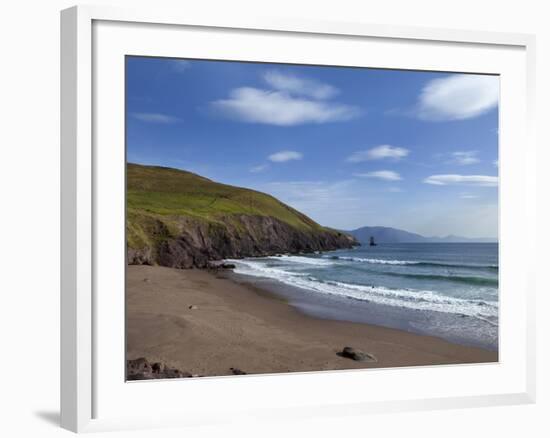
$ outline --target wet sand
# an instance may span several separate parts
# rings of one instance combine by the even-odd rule
[[[161,362],[194,375],[207,376],[232,375],[232,368],[253,374],[449,364],[494,362],[498,360],[498,352],[454,344],[441,339],[368,324],[326,320],[305,315],[278,297],[253,285],[243,284],[205,270],[182,270],[152,266],[127,266],[127,359],[145,357],[151,362]],[[376,357],[376,362],[359,362],[337,355],[346,345]]]

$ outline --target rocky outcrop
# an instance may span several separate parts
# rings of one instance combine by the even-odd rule
[[[128,248],[128,264],[157,264],[163,266],[177,268],[207,267],[211,261],[226,259],[272,255],[283,253],[304,253],[349,248],[359,243],[352,237],[342,232],[321,227],[301,229],[269,216],[247,215],[232,215],[210,222],[195,219],[186,216],[170,217],[171,232],[167,233],[161,219],[155,219],[160,223],[150,229],[159,230],[157,235],[150,236],[155,245],[141,248]]]
[[[171,368],[164,364],[159,362],[151,363],[145,358],[141,357],[136,359],[127,360],[127,380],[141,380],[154,379],[179,378],[193,377],[191,373],[183,372],[175,368]]]
[[[175,368],[172,368],[161,362],[156,362],[152,363],[144,357],[140,357],[135,359],[128,359],[126,362],[126,378],[128,381],[139,380],[164,379],[173,378],[180,378],[203,377],[202,375],[185,372]],[[238,368],[231,367],[227,373],[227,375],[247,375],[248,373]]]

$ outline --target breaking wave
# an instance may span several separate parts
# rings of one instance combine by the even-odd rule
[[[322,257],[331,260],[338,260],[355,262],[375,264],[400,265],[430,266],[434,267],[453,268],[460,268],[481,269],[498,270],[498,265],[486,265],[464,264],[459,264],[435,262],[419,261],[397,260],[392,260],[369,258],[349,257],[345,256],[326,255]]]
[[[278,281],[291,286],[319,293],[327,294],[386,305],[419,310],[425,310],[449,313],[474,317],[494,323],[498,317],[498,304],[494,302],[476,299],[464,299],[446,296],[430,290],[396,289],[379,286],[371,286],[328,280],[322,280],[310,274],[291,272],[281,268],[267,266],[264,261],[244,260],[227,260],[236,265],[234,272],[245,275],[266,278]],[[318,262],[322,260],[304,257],[291,256],[286,258],[314,260]]]

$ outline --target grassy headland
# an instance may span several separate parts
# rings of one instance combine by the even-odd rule
[[[305,215],[267,194],[252,190],[218,183],[190,172],[163,167],[129,164],[127,166],[127,232],[128,260],[130,264],[157,264],[173,267],[204,267],[208,261],[229,257],[239,257],[254,256],[284,252],[303,252],[349,247],[357,243],[354,238],[339,231],[323,227]]]

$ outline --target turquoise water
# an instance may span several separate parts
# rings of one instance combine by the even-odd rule
[[[353,249],[308,255],[288,255],[238,260],[232,260],[236,265],[235,273],[259,280],[263,279],[288,286],[277,289],[294,304],[306,312],[326,318],[373,323],[441,337],[460,343],[498,349],[498,243],[411,243],[406,244],[381,244],[374,247],[364,246]]]

